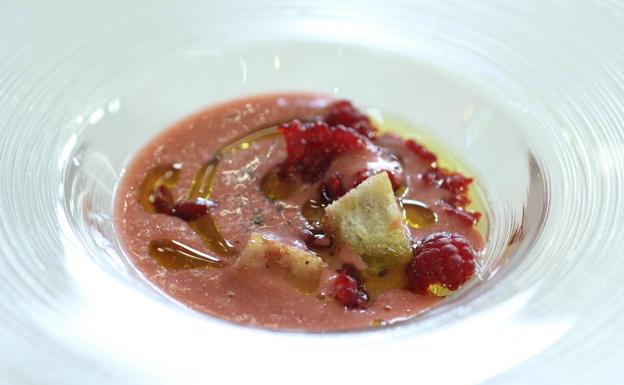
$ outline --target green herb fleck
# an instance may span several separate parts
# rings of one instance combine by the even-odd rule
[[[262,212],[258,210],[254,213],[253,224],[259,226],[265,225],[264,224],[264,220],[262,214]]]

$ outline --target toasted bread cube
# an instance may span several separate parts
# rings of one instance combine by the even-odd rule
[[[326,265],[322,259],[317,255],[303,249],[288,245],[278,241],[265,239],[259,233],[252,233],[248,243],[235,263],[234,266],[241,268],[254,268],[277,267],[286,274],[287,280],[304,292],[314,292],[318,287],[323,270]]]
[[[325,210],[329,225],[334,233],[340,246],[347,247],[361,257],[367,264],[370,271],[379,272],[390,267],[408,262],[411,256],[411,247],[403,226],[403,216],[394,194],[390,180],[386,172],[382,172],[369,178],[330,205]]]

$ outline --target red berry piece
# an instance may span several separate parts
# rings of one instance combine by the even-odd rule
[[[199,198],[194,201],[183,200],[178,202],[171,208],[170,215],[175,216],[186,221],[190,221],[195,220],[207,214],[212,207],[214,207],[214,203],[211,201]]]
[[[473,179],[464,176],[458,173],[452,173],[446,176],[442,186],[447,190],[454,194],[461,194],[467,192],[468,186],[472,183]]]
[[[354,182],[353,186],[354,188],[370,177],[375,175],[381,172],[385,172],[387,173],[393,189],[393,191],[397,191],[401,187],[402,183],[396,173],[392,171],[388,170],[379,170],[363,169],[359,171],[354,175]]]
[[[480,212],[466,210],[465,208],[456,206],[444,201],[437,201],[436,206],[440,207],[444,211],[450,214],[454,215],[460,219],[466,224],[471,226],[476,224],[480,219],[482,215]]]
[[[348,308],[364,308],[368,301],[368,294],[363,285],[356,269],[348,265],[339,270],[338,275],[334,283],[334,296],[337,302]]]
[[[471,203],[471,201],[469,197],[465,194],[459,194],[461,195],[456,195],[444,200],[446,202],[450,204],[451,205],[458,207],[464,207]]]
[[[449,290],[456,290],[473,276],[475,271],[477,253],[471,244],[462,234],[442,232],[431,234],[423,239],[413,252],[413,257],[407,267],[408,289],[418,293],[427,293],[432,285],[440,285]]]
[[[325,118],[325,121],[331,126],[336,126],[341,125],[352,128],[362,135],[370,139],[375,138],[375,129],[368,117],[353,106],[351,102],[346,100],[341,100],[332,104],[329,108],[329,112]]]
[[[354,175],[354,179],[353,186],[354,188],[358,186],[367,179],[371,176],[371,170],[369,169],[361,169]]]
[[[169,214],[170,211],[174,203],[173,197],[170,189],[163,185],[157,185],[151,194],[149,199],[152,203],[157,213]]]
[[[469,185],[473,182],[473,178],[466,177],[461,174],[434,167],[422,175],[422,179],[428,183],[439,187],[445,189],[454,194],[457,195],[463,194],[468,191]]]
[[[327,181],[320,186],[320,190],[321,202],[324,204],[329,204],[343,196],[346,192],[345,188],[342,181],[342,177],[340,174],[336,174],[331,176]]]
[[[339,273],[334,283],[335,294],[335,298],[338,302],[344,306],[349,307],[353,307],[357,300],[357,282],[354,278],[349,276],[345,271]]]
[[[329,235],[322,231],[316,229],[311,231],[306,231],[307,235],[305,241],[306,245],[310,250],[314,251],[318,251],[325,250],[331,247],[333,242]]]
[[[352,129],[341,126],[334,127],[322,122],[305,123],[296,120],[279,126],[279,131],[283,134],[286,142],[288,156],[282,167],[282,174],[286,176],[293,174],[299,174],[305,182],[314,182],[321,177],[336,157],[347,152],[366,147],[366,139]]]
[[[422,179],[426,182],[432,185],[436,185],[436,186],[440,187],[443,181],[443,175],[439,168],[434,167],[430,169],[422,175]]]
[[[393,191],[396,191],[401,187],[402,183],[398,175],[394,172],[387,170],[384,171],[387,173],[393,189]]]
[[[410,139],[405,142],[408,149],[409,149],[419,157],[424,160],[432,164],[437,161],[437,156],[428,150],[423,146],[415,141]]]

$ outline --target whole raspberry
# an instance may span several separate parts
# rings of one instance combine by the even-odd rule
[[[412,259],[407,268],[408,288],[412,291],[419,293],[427,293],[432,285],[439,285],[449,290],[456,290],[474,275],[477,253],[468,240],[461,234],[445,232],[431,234],[424,238],[414,250]]]

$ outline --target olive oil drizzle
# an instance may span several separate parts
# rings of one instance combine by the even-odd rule
[[[286,199],[292,195],[296,187],[295,181],[291,178],[282,178],[279,174],[279,167],[275,167],[264,176],[261,181],[260,187],[266,197],[273,201]]]
[[[271,126],[248,134],[224,146],[217,150],[213,158],[210,160],[197,171],[191,185],[191,189],[188,195],[189,199],[194,199],[198,198],[209,199],[212,193],[212,185],[218,165],[223,156],[234,153],[241,150],[245,150],[250,148],[254,142],[275,138],[280,135],[277,129],[278,126]]]
[[[198,198],[209,199],[212,193],[212,183],[215,176],[217,167],[219,162],[219,158],[215,157],[200,168],[196,173],[191,183],[191,188],[188,194],[188,199],[193,200]]]
[[[236,152],[240,150],[246,150],[250,148],[253,143],[258,141],[277,138],[281,135],[278,130],[278,126],[271,126],[253,132],[246,135],[236,140],[231,143],[220,148],[217,152],[216,157],[222,157],[222,156]]]
[[[188,200],[208,199],[212,196],[213,184],[219,163],[224,156],[242,150],[247,150],[257,141],[276,138],[280,135],[276,125],[255,131],[231,142],[217,150],[214,157],[198,169],[191,183],[191,187],[187,195]],[[223,267],[223,260],[210,256],[174,240],[159,239],[151,241],[148,246],[148,254],[156,260],[163,267],[175,270],[209,267]],[[153,193],[156,188],[161,185],[170,188],[174,187],[178,181],[182,164],[177,163],[172,165],[159,165],[150,170],[142,181],[139,191],[139,200],[144,209],[149,212],[155,213]],[[233,256],[236,251],[234,246],[221,235],[211,214],[207,213],[199,218],[187,222],[208,248],[218,256]]]
[[[409,199],[400,200],[403,211],[403,216],[406,223],[411,227],[418,229],[425,228],[437,223],[438,219],[436,213],[428,206],[420,201]]]
[[[218,255],[225,256],[232,256],[236,251],[233,245],[225,239],[220,233],[213,218],[209,213],[195,220],[187,222],[193,230],[197,233],[209,249]]]
[[[195,269],[208,267],[215,268],[224,267],[224,263],[220,259],[201,252],[178,241],[165,239],[157,239],[150,241],[148,247],[148,253],[153,258],[162,266],[168,269],[177,270]]]
[[[324,205],[319,202],[315,200],[311,199],[306,202],[303,206],[301,211],[303,216],[308,222],[308,223],[314,227],[319,228],[321,227],[325,213]]]

